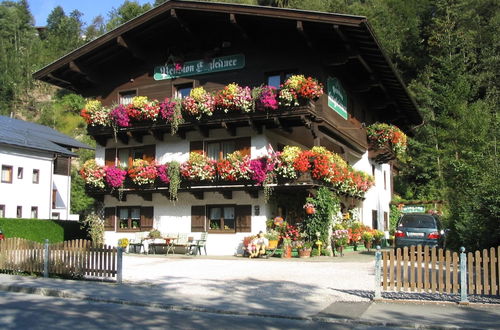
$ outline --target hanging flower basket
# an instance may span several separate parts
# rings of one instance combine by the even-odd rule
[[[303,207],[307,215],[312,215],[316,213],[316,211],[315,206],[311,203],[306,203]]]

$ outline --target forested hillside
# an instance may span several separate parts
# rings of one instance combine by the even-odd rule
[[[451,242],[454,246],[463,245],[470,249],[500,245],[500,187],[498,158],[500,82],[500,2],[495,0],[246,0],[219,1],[224,2],[264,5],[362,15],[368,18],[377,36],[416,99],[425,119],[425,123],[414,129],[407,161],[400,165],[401,173],[396,182],[396,192],[402,200],[444,200],[444,217],[451,231]],[[95,17],[88,26],[82,22],[82,12],[65,13],[61,7],[53,8],[44,28],[35,28],[27,0],[16,1],[3,1],[0,5],[0,113],[42,123],[91,143],[85,133],[85,125],[78,114],[84,102],[82,97],[33,80],[31,76],[33,72],[68,52],[165,1],[158,0],[142,6],[132,1],[126,1],[106,16]],[[86,209],[91,201],[83,197],[83,187],[76,182],[74,211],[80,212]]]

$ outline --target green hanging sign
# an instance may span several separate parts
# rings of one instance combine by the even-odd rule
[[[207,61],[205,60],[198,60],[186,62],[176,68],[175,64],[171,64],[155,67],[154,72],[154,80],[166,80],[174,78],[212,73],[231,70],[240,69],[245,66],[245,56],[241,53],[236,55],[232,55],[215,58]]]
[[[328,102],[328,106],[336,112],[342,117],[347,120],[348,119],[347,104],[347,95],[340,82],[337,78],[328,77],[327,82]]]

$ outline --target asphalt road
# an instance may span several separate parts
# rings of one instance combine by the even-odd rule
[[[71,299],[57,298],[18,293],[0,292],[0,329],[62,329],[66,330],[89,329],[308,329],[376,329],[371,327],[302,320],[293,320],[289,319],[203,313],[167,310],[136,306],[94,302]]]

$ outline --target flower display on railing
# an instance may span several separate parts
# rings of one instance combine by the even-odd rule
[[[189,181],[212,181],[215,179],[217,171],[217,162],[208,158],[204,155],[196,152],[191,152],[190,156],[188,161],[181,164],[180,170],[181,176],[185,179]]]
[[[362,197],[374,184],[373,177],[361,171],[357,171],[351,167],[338,155],[322,147],[314,147],[309,150],[303,150],[295,146],[285,146],[283,152],[273,152],[268,149],[268,156],[252,159],[248,156],[244,156],[239,152],[230,153],[227,158],[219,161],[211,160],[203,154],[195,152],[190,153],[189,160],[177,166],[180,173],[179,181],[192,182],[213,182],[217,180],[235,182],[247,182],[251,180],[256,184],[264,187],[265,196],[269,196],[273,183],[294,180],[305,174],[309,174],[308,180],[317,180],[341,193],[356,197]],[[170,165],[150,163],[144,160],[136,159],[127,174],[136,185],[154,184],[156,177],[163,184],[171,183]],[[83,177],[90,186],[104,189],[106,185],[111,188],[120,186],[123,181],[122,177],[112,181],[104,180],[107,171],[120,171],[118,170],[103,169],[93,161],[86,163],[81,172]]]
[[[82,169],[80,170],[80,174],[85,181],[87,185],[97,188],[105,188],[104,176],[105,178],[105,172],[104,167],[99,166],[94,159],[90,159],[85,162]]]
[[[274,86],[264,86],[256,87],[252,89],[252,97],[255,101],[255,110],[260,111],[277,110],[279,106],[277,98],[277,91]]]
[[[319,98],[323,93],[323,88],[322,84],[315,79],[311,77],[306,78],[304,75],[293,75],[286,80],[281,89],[279,93],[279,101],[280,105],[285,106],[296,106],[300,104],[300,100],[315,100]]]
[[[235,111],[248,112],[252,111],[252,106],[253,104],[252,99],[251,90],[248,86],[242,87],[235,83],[231,83],[218,92],[215,97],[215,101],[217,109],[226,113]]]
[[[118,127],[129,127],[133,121],[156,121],[161,119],[168,124],[177,125],[183,121],[183,115],[200,119],[205,116],[210,116],[216,111],[229,113],[240,112],[245,113],[255,111],[277,111],[279,106],[286,107],[300,106],[301,101],[316,100],[323,94],[323,86],[315,79],[301,75],[297,75],[289,77],[279,91],[270,86],[261,86],[253,88],[232,83],[226,86],[220,91],[213,93],[208,92],[202,87],[193,88],[188,96],[182,99],[166,99],[162,102],[151,100],[144,96],[135,96],[130,104],[117,106],[111,109],[102,106],[101,102],[96,100],[89,100],[80,114],[90,126],[108,126],[112,124]]]
[[[128,171],[129,176],[135,184],[140,185],[153,184],[155,181],[158,175],[156,164],[153,162],[149,162],[145,160],[139,159],[134,159],[132,166]]]
[[[189,96],[184,98],[182,101],[182,111],[191,116],[193,116],[199,119],[204,115],[211,116],[215,109],[215,100],[212,94],[208,93],[203,87],[198,87],[192,89]]]
[[[107,166],[104,168],[105,174],[105,180],[107,185],[112,188],[117,188],[122,187],[127,173],[127,171],[119,168],[115,166]]]
[[[398,158],[404,155],[406,151],[407,145],[407,136],[397,127],[393,125],[382,123],[376,123],[367,127],[367,136],[369,141],[372,148],[376,150],[381,149],[387,146],[391,149]]]
[[[235,153],[228,154],[226,159],[219,160],[217,163],[217,172],[219,176],[222,180],[231,181],[245,180],[249,180],[251,176],[250,157],[248,156],[243,156],[239,151],[233,152]]]
[[[89,100],[85,105],[80,114],[86,120],[87,124],[95,126],[96,125],[109,126],[110,122],[110,116],[109,118],[110,110],[107,108],[103,107],[100,101],[96,100]]]

